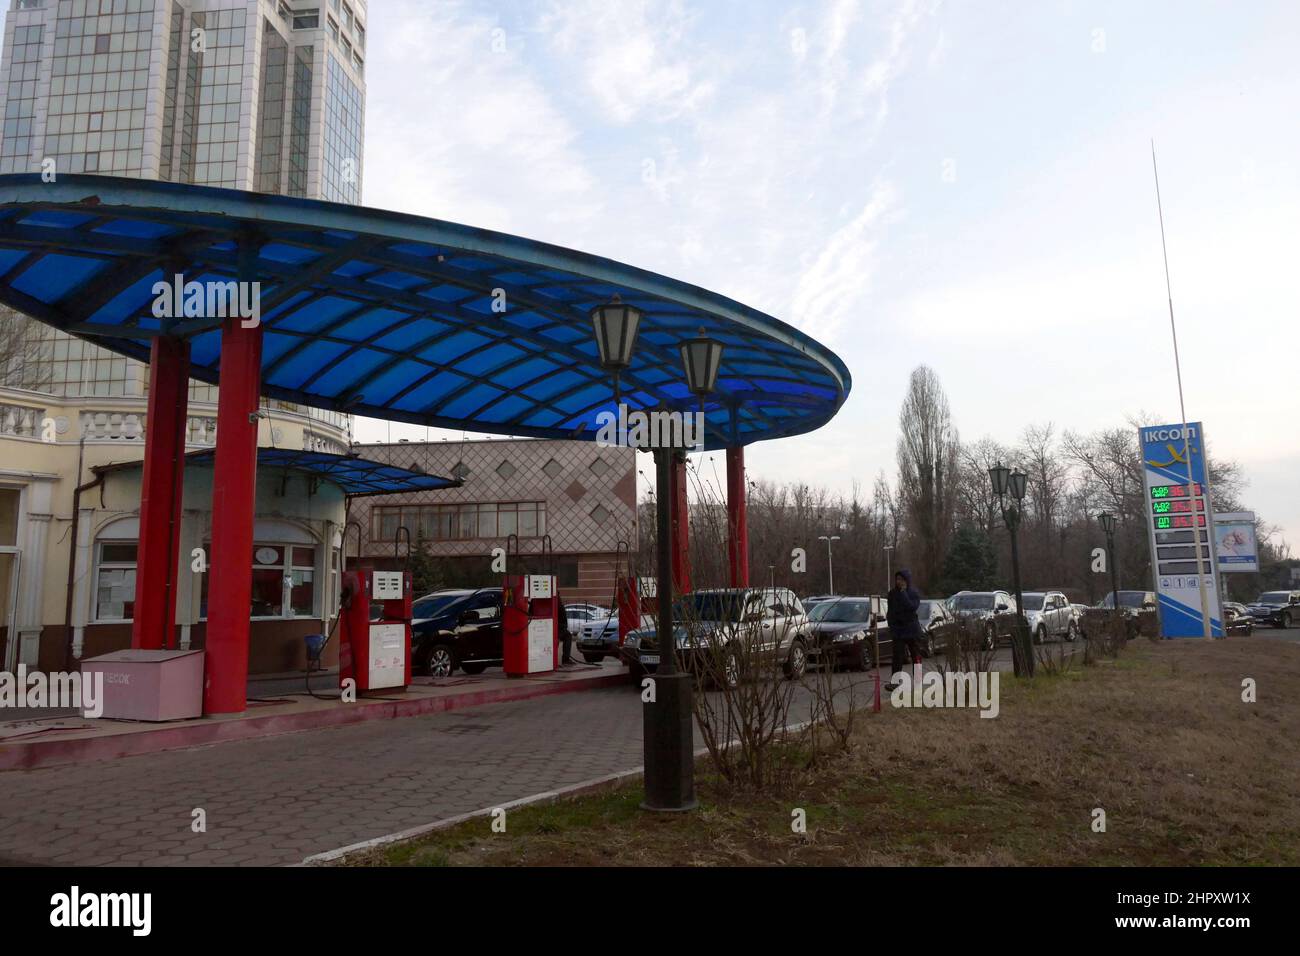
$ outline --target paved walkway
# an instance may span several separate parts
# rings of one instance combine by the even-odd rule
[[[0,864],[265,865],[299,863],[308,855],[641,765],[640,696],[623,687],[434,714],[71,766],[0,773]],[[191,832],[192,811],[206,810],[207,833]]]
[[[319,853],[637,767],[643,763],[641,697],[627,686],[614,687],[439,713],[74,765],[0,773],[0,865],[262,865],[293,864]],[[807,719],[809,694],[799,691],[791,721]],[[198,807],[206,812],[206,833],[191,832],[192,814]],[[862,687],[862,706],[869,706],[870,689]]]

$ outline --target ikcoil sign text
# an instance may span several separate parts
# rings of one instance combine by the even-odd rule
[[[1164,637],[1203,637],[1202,593],[1208,609],[1211,631],[1216,636],[1223,636],[1216,575],[1217,563],[1212,536],[1213,514],[1201,423],[1188,423],[1185,430],[1181,424],[1139,428],[1145,484],[1145,511],[1148,525],[1155,589],[1159,595],[1161,632]]]

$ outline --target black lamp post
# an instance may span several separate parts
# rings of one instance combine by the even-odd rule
[[[648,810],[670,812],[691,810],[697,806],[694,789],[693,716],[693,676],[677,668],[676,643],[672,617],[673,599],[672,561],[673,535],[668,491],[676,448],[655,448],[657,496],[656,520],[657,536],[657,598],[658,602],[656,646],[659,650],[659,663],[654,679],[654,698],[643,705],[644,788],[646,795],[641,807]],[[689,390],[699,396],[702,410],[705,396],[714,390],[722,355],[723,343],[702,336],[681,345],[681,353]]]
[[[1107,540],[1107,550],[1112,582],[1112,601],[1115,613],[1119,614],[1118,581],[1118,572],[1116,559],[1114,535],[1116,528],[1116,517],[1109,513],[1102,513],[1098,515],[1098,519]]]
[[[1028,627],[1023,612],[1023,601],[1018,549],[1018,531],[1022,514],[1022,504],[1027,488],[1027,475],[1018,470],[1014,472],[999,463],[988,470],[994,493],[998,498],[1004,521],[1010,533],[1013,577],[1016,601],[1016,625],[1013,643],[1013,663],[1016,676],[1032,677],[1034,673],[1034,663]],[[1008,507],[1005,500],[1009,492],[1014,502]]]
[[[619,373],[630,365],[632,354],[636,340],[642,313],[639,309],[622,303],[617,293],[610,302],[596,307],[590,313],[599,351],[601,366],[613,373],[615,405],[620,403],[619,384]]]

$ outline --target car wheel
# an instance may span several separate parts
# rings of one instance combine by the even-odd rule
[[[599,654],[592,654],[584,652],[582,656],[585,662],[589,664],[599,664],[603,662],[604,656]]]
[[[446,677],[451,675],[457,667],[454,654],[450,647],[444,644],[434,645],[430,652],[427,661],[427,670],[431,677]]]
[[[1293,618],[1291,612],[1288,611],[1283,614],[1281,619],[1282,623],[1282,627],[1288,629],[1293,627]]]
[[[1046,640],[1046,631],[1044,627],[1040,625],[1036,630],[1034,638],[1034,643],[1040,645],[1044,644]]]
[[[462,670],[466,675],[477,675],[483,673],[487,667],[487,663],[464,663],[460,665]]]
[[[871,664],[872,656],[868,646],[865,641],[859,644],[858,650],[851,668],[856,671],[865,671],[871,668]]]
[[[996,645],[995,629],[993,623],[986,624],[984,635],[984,650],[993,650]]]
[[[928,658],[932,657],[934,653],[933,642],[933,638],[931,634],[927,633],[922,640],[921,651],[923,657]]]
[[[1065,638],[1066,642],[1074,642],[1077,638],[1079,634],[1078,626],[1075,621],[1071,621],[1068,626]]]
[[[791,680],[800,680],[806,672],[807,666],[807,656],[803,642],[797,638],[792,644],[787,660],[783,666],[785,676]]]

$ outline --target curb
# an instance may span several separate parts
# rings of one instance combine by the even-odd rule
[[[217,719],[183,726],[82,738],[0,742],[0,771],[25,770],[103,760],[342,726],[377,720],[419,716],[492,703],[502,703],[626,684],[626,672],[588,679],[548,683],[523,682],[518,686],[470,691],[461,694],[394,701],[367,700],[364,706],[352,706],[328,710],[232,719]]]

